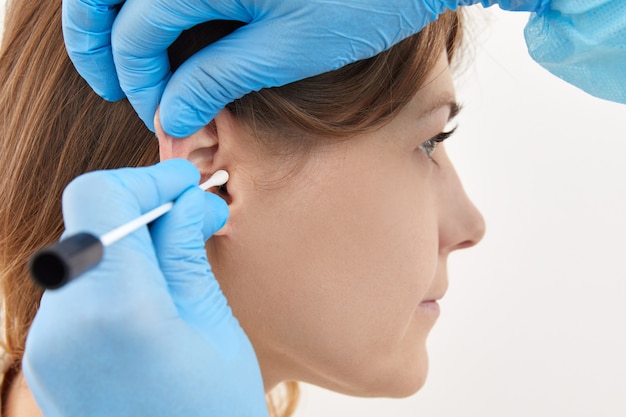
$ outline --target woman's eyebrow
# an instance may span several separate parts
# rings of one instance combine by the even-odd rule
[[[418,116],[418,120],[428,116],[429,115],[444,107],[449,107],[450,109],[449,121],[455,118],[459,113],[462,107],[456,100],[454,96],[450,94],[446,94],[439,99],[434,101],[432,105]]]
[[[462,105],[455,101],[448,103],[450,106],[450,114],[448,120],[448,121],[452,121],[454,118],[458,116],[462,109]]]

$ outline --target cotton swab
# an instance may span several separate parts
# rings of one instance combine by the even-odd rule
[[[90,233],[79,233],[40,250],[31,257],[29,267],[33,279],[41,286],[48,289],[56,289],[76,278],[86,271],[95,266],[101,261],[104,253],[104,248],[114,243],[145,225],[150,223],[171,210],[174,204],[173,202],[168,202],[98,237]],[[229,179],[228,173],[223,170],[218,170],[205,182],[198,187],[205,191],[212,187],[224,185]]]

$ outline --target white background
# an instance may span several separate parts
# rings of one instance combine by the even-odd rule
[[[521,33],[527,15],[501,12],[493,9],[476,19],[483,32],[470,40],[476,59],[459,85],[459,99],[465,106],[458,131],[446,146],[469,193],[486,218],[488,231],[481,245],[450,257],[450,290],[442,302],[442,315],[429,340],[431,370],[427,385],[415,396],[402,400],[350,398],[305,385],[297,417],[344,416],[446,417],[477,416],[551,416],[585,417],[626,416],[626,254],[626,106],[609,103],[590,97],[545,72],[528,58]]]

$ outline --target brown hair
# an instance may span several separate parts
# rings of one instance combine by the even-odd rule
[[[3,299],[5,333],[3,346],[7,360],[14,370],[19,369],[27,332],[37,310],[42,291],[31,282],[26,267],[27,258],[38,248],[58,240],[63,230],[60,199],[63,188],[75,177],[90,170],[154,164],[158,159],[158,146],[153,134],[143,125],[126,100],[110,104],[96,96],[75,71],[65,52],[61,30],[60,1],[11,1],[7,10],[0,60],[0,169],[4,176],[0,184],[0,289]],[[421,32],[379,55],[338,70],[282,87],[252,93],[227,106],[245,126],[249,127],[259,141],[270,150],[313,146],[315,139],[347,137],[382,126],[402,109],[421,86],[441,51],[446,50],[451,58],[460,38],[460,19],[456,13],[449,12]],[[201,46],[237,28],[241,24],[221,21],[189,31],[170,50],[173,68]],[[276,396],[268,395],[268,405],[273,416],[288,416],[293,413],[298,395],[297,383],[285,383]]]

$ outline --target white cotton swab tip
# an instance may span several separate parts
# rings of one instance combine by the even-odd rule
[[[212,187],[217,186],[221,186],[225,184],[229,179],[229,175],[227,171],[223,170],[218,170],[206,181],[198,186],[205,191]]]

